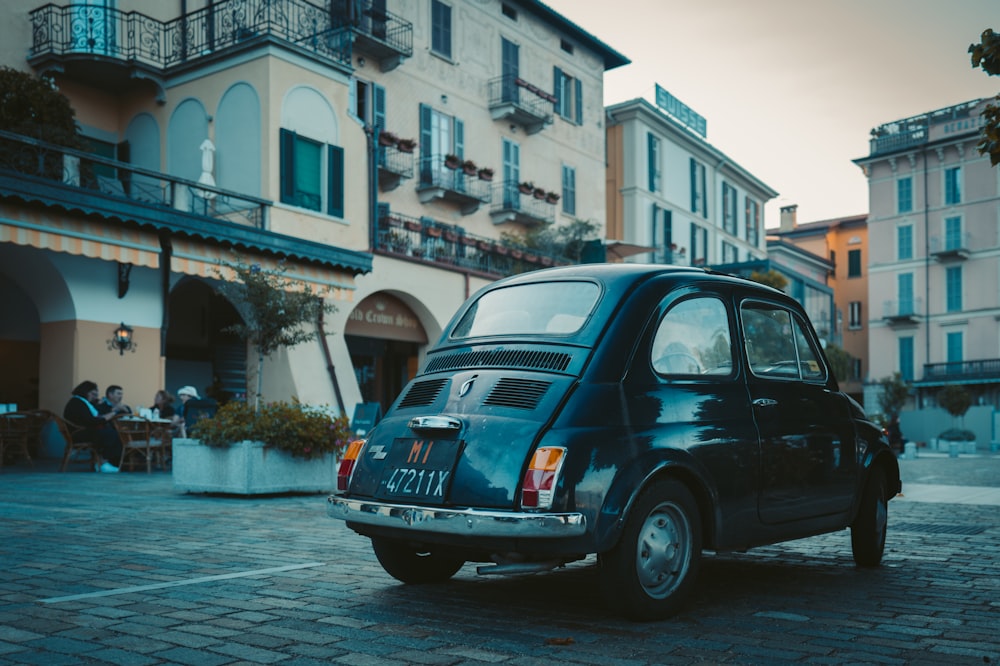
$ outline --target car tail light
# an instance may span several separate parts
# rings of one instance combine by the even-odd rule
[[[350,442],[339,464],[337,476],[337,491],[344,492],[348,489],[351,477],[355,468],[356,462],[366,441],[363,439],[359,439]]]
[[[522,508],[535,509],[551,509],[554,497],[554,490],[557,484],[566,449],[562,447],[541,447],[536,450],[529,465],[524,477],[521,502]]]

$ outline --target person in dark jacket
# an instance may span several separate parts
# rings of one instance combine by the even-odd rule
[[[82,428],[73,434],[74,442],[90,441],[94,443],[100,460],[95,464],[95,471],[106,473],[115,473],[120,470],[110,461],[120,461],[122,449],[120,438],[110,421],[117,415],[113,410],[101,415],[96,406],[100,396],[97,384],[91,381],[84,381],[74,388],[70,399],[64,408],[63,419]]]
[[[904,446],[904,439],[901,430],[898,416],[893,416],[886,428],[887,433],[890,446],[894,452],[898,455],[903,452]]]

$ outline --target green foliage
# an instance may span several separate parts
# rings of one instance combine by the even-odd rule
[[[825,350],[825,355],[838,381],[843,382],[850,378],[853,357],[841,347],[832,343],[827,343]]]
[[[968,390],[958,385],[948,385],[943,388],[936,394],[937,403],[954,417],[962,417],[968,410],[972,403],[972,397]]]
[[[996,33],[991,29],[987,29],[982,33],[980,43],[970,45],[968,51],[971,55],[971,61],[973,69],[980,68],[989,75],[1000,75],[1000,33]],[[981,133],[981,138],[977,146],[980,154],[990,156],[991,164],[995,167],[1000,161],[1000,106],[988,104],[983,111],[984,124]],[[1000,94],[995,99],[1000,102]]]
[[[298,457],[307,458],[319,457],[327,453],[342,453],[352,437],[348,419],[344,416],[334,416],[325,409],[306,407],[294,400],[290,403],[279,402],[262,405],[256,413],[246,403],[234,401],[221,406],[214,417],[201,420],[198,425],[198,437],[203,444],[219,447],[226,447],[233,443],[246,440],[259,441]]]
[[[58,91],[50,79],[42,79],[6,66],[0,66],[0,129],[70,147],[78,148],[82,146],[74,112],[67,98]]]
[[[566,224],[555,226],[543,226],[530,229],[523,234],[512,232],[501,232],[501,239],[508,244],[519,245],[546,253],[569,263],[581,263],[583,249],[587,241],[596,238],[600,226],[594,221],[574,220]]]
[[[751,272],[748,279],[774,288],[783,291],[788,283],[787,278],[775,270],[771,269],[764,273],[757,271]]]
[[[902,378],[901,374],[897,372],[890,377],[886,377],[878,381],[881,388],[880,394],[878,398],[878,402],[881,410],[890,420],[899,416],[900,411],[907,401],[910,393],[910,387]]]

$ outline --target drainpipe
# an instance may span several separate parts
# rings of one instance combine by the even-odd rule
[[[166,357],[166,343],[169,324],[169,306],[170,280],[172,257],[172,243],[168,230],[160,230],[159,237],[161,250],[160,259],[161,292],[162,312],[160,338],[160,357]]]
[[[930,323],[930,304],[929,297],[930,293],[929,278],[930,263],[929,222],[928,179],[928,152],[926,148],[923,151],[924,171],[923,175],[924,199],[925,245],[925,297],[924,301],[925,313],[925,364],[929,364],[930,360],[930,338],[931,334]]]
[[[340,388],[325,332],[324,325],[324,313],[321,307],[318,320],[319,338],[326,362],[328,372],[330,376],[338,407],[342,415],[347,416],[346,410],[342,394]]]

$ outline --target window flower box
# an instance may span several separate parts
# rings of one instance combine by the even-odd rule
[[[457,155],[451,154],[447,154],[444,159],[444,166],[449,169],[456,170],[462,166],[462,161]]]
[[[470,160],[466,160],[462,165],[462,169],[465,174],[471,176],[477,174],[478,167],[474,162]]]
[[[378,141],[379,145],[386,146],[397,146],[400,138],[394,133],[387,131],[381,131],[379,134]]]
[[[494,171],[492,168],[485,167],[478,170],[478,175],[479,179],[486,181],[493,181]]]
[[[397,145],[398,150],[405,153],[411,153],[415,151],[416,145],[416,141],[412,139],[400,139]]]

